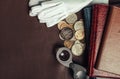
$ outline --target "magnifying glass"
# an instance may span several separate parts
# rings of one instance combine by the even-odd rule
[[[62,47],[57,50],[56,57],[59,63],[60,63],[64,66],[72,69],[74,73],[73,77],[75,78],[73,79],[87,79],[86,70],[84,67],[78,64],[73,63],[72,59],[73,57],[72,56],[72,52],[70,51],[71,50],[65,47]]]

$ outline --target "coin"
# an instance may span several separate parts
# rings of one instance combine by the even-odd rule
[[[64,46],[70,49],[71,49],[71,48],[74,43],[74,41],[66,40],[64,42]]]
[[[82,30],[84,30],[84,27],[83,20],[79,20],[81,21],[77,21],[74,25],[75,32],[76,31],[81,29]]]
[[[85,36],[85,35],[83,30],[79,30],[75,32],[75,38],[78,40],[82,40]]]
[[[58,23],[58,29],[60,30],[64,28],[64,27],[68,27],[72,29],[73,29],[73,25],[72,24],[68,24],[64,21],[62,21]]]
[[[62,40],[64,40],[61,36],[59,33],[59,38]]]
[[[72,41],[76,41],[76,39],[74,35],[70,40]]]
[[[70,15],[66,18],[66,22],[70,24],[74,24],[77,20],[78,19],[76,14],[72,14]]]
[[[73,30],[70,28],[66,27],[64,28],[60,31],[60,35],[64,40],[68,40],[72,38],[73,36]]]
[[[80,44],[80,42],[81,41],[77,40],[76,39],[75,44]]]
[[[69,24],[69,26],[68,27],[74,30],[73,24]]]
[[[83,48],[81,44],[82,43],[78,44],[75,44],[73,45],[71,51],[72,49],[72,54],[76,56],[80,56],[83,52]]]
[[[68,27],[69,25],[64,21],[62,21],[58,23],[58,29],[60,30],[64,28],[64,27]]]
[[[77,40],[76,39],[75,44],[81,44],[83,48],[84,50],[85,48],[85,43],[80,42],[82,41]]]

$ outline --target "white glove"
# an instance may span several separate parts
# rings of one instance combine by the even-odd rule
[[[109,0],[93,0],[91,4],[109,4]]]
[[[56,24],[67,17],[69,15],[73,13],[75,13],[79,11],[84,7],[90,4],[90,3],[94,4],[99,3],[105,3],[109,0],[105,0],[99,1],[101,0],[97,1],[99,0],[52,0],[50,1],[46,0],[48,1],[44,0],[30,0],[29,5],[29,6],[33,6],[31,8],[30,14],[28,15],[33,16],[37,16],[40,22],[42,23],[46,23],[48,28],[49,27],[50,27]]]
[[[30,8],[32,6],[38,5],[42,2],[47,0],[30,0],[29,3]]]
[[[79,11],[84,7],[88,5],[92,0],[54,0],[50,1],[42,2],[41,5],[39,5],[31,7],[30,16],[38,16],[38,19],[41,21],[39,22],[46,23],[48,27],[50,27],[56,24],[67,17],[69,15],[73,13],[75,13]],[[34,5],[38,4],[36,3],[41,1],[42,0],[38,0],[38,1],[35,2],[35,1],[30,1],[29,6]],[[34,2],[34,3],[33,5],[31,2]]]

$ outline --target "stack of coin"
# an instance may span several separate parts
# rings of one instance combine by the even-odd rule
[[[84,31],[84,27],[83,20],[81,18],[79,22],[78,20],[74,25],[74,28],[76,32],[75,31],[75,36],[77,40],[81,40],[84,39],[85,35]]]
[[[84,40],[85,35],[84,30],[84,26],[83,19],[81,19],[78,21],[77,22],[78,19],[76,14],[72,14],[68,16],[65,20],[66,21],[62,21],[58,23],[58,28],[60,31],[59,36],[61,40],[64,40],[64,46],[70,49],[71,49],[71,50],[73,54],[73,55],[78,56],[80,56],[83,52],[85,48],[85,43],[80,41]]]

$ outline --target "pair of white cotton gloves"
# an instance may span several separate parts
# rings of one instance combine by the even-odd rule
[[[96,4],[101,3],[108,4],[108,0],[30,0],[29,3],[29,7],[31,7],[29,14],[31,16],[37,16],[39,20],[40,23],[46,23],[47,27],[51,27],[58,23],[59,22],[64,19],[69,15],[73,13],[75,13],[79,11],[86,6],[90,4]]]

